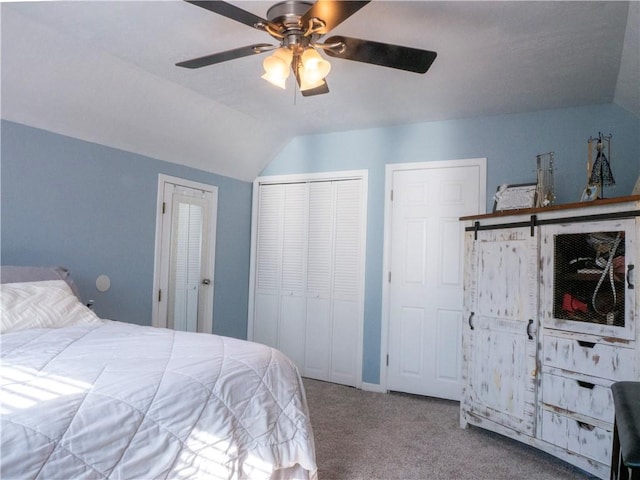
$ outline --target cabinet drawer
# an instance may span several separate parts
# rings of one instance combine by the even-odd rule
[[[542,423],[542,439],[547,442],[568,450],[572,452],[608,465],[609,465],[611,460],[612,432],[595,426],[578,421],[570,417],[556,413],[547,410],[543,410]]]
[[[595,343],[573,339],[546,335],[543,342],[543,364],[582,374],[603,378],[614,381],[627,380],[633,380],[634,358],[634,349],[605,344]]]
[[[577,378],[573,378],[569,375],[565,376],[560,376],[549,373],[542,373],[542,395],[544,404],[567,411],[569,413],[575,413],[613,424],[614,418],[614,409],[613,400],[610,388],[610,382],[605,381],[606,385],[592,383]]]

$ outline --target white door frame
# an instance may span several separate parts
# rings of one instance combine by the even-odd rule
[[[391,195],[393,184],[393,173],[399,171],[478,166],[480,175],[479,196],[478,200],[479,204],[478,214],[486,213],[486,158],[476,158],[472,159],[449,160],[409,163],[387,164],[385,168],[385,196],[384,219],[383,262],[382,295],[381,338],[380,373],[380,391],[387,391],[387,376],[388,372],[387,359],[389,348],[388,342],[389,328],[389,291],[390,287],[388,276],[390,271],[391,249],[391,242],[392,208]]]
[[[215,270],[215,255],[218,187],[210,185],[163,174],[158,174],[158,180],[154,260],[153,288],[152,293],[152,327],[167,328],[166,319],[159,319],[159,308],[158,293],[161,287],[160,268],[161,259],[163,216],[163,201],[165,184],[170,183],[198,190],[206,191],[212,193],[213,207],[210,212],[209,245],[211,258],[210,269],[210,287],[211,294],[206,296],[206,303],[204,307],[204,318],[211,318],[211,322],[205,321],[203,328],[203,333],[212,333],[213,327],[213,309]]]
[[[267,184],[292,183],[319,181],[329,181],[351,179],[361,179],[363,191],[363,221],[361,242],[362,248],[362,266],[360,315],[358,329],[357,361],[356,370],[358,374],[356,387],[360,387],[362,383],[362,376],[364,323],[366,264],[366,240],[368,209],[368,170],[353,170],[349,171],[325,172],[320,173],[280,175],[257,177],[253,183],[251,230],[250,273],[247,340],[252,341],[254,328],[255,287],[258,219],[258,192],[260,185]]]

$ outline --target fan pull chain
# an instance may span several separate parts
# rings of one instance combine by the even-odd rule
[[[293,80],[294,85],[293,92],[293,105],[296,106],[297,104],[297,92],[298,86],[297,81]]]

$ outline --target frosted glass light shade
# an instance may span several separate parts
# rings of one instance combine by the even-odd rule
[[[331,66],[329,62],[323,59],[317,51],[313,48],[309,48],[304,51],[301,58],[302,64],[301,73],[301,77],[303,77],[303,83],[309,83],[307,84],[318,86],[328,74],[330,72]]]
[[[289,76],[290,72],[290,67],[292,56],[292,52],[287,48],[279,48],[271,55],[265,58],[263,62],[263,65],[265,72],[262,76],[262,78],[283,89],[286,89],[286,80]]]
[[[322,86],[325,82],[323,78],[315,81],[310,81],[309,78],[313,78],[313,74],[312,76],[306,75],[306,70],[303,65],[299,67],[300,87],[300,91],[304,91],[316,88]]]

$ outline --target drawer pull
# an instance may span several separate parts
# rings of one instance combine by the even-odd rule
[[[534,338],[531,332],[531,328],[534,322],[532,319],[529,319],[528,324],[526,330],[529,340],[533,340]]]
[[[595,428],[595,426],[580,421],[576,421],[577,425],[578,423],[579,428],[590,431],[593,431]]]
[[[472,319],[474,315],[474,312],[471,312],[469,317],[468,320],[468,324],[470,328],[470,330],[474,330],[474,325],[473,327]]]
[[[577,380],[578,385],[583,388],[585,388],[591,390],[595,387],[595,384],[588,382]]]
[[[597,344],[594,342],[590,342],[579,340],[578,339],[578,343],[581,347],[588,348],[595,348],[593,347]]]

